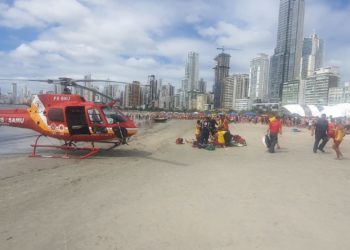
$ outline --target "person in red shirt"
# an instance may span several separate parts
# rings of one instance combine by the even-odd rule
[[[281,123],[275,116],[271,116],[269,120],[269,126],[267,132],[269,135],[270,140],[269,151],[270,153],[274,153],[275,151],[275,147],[278,141],[278,133],[282,133],[281,127]]]

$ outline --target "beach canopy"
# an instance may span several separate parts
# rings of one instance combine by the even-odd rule
[[[289,105],[285,105],[282,107],[290,113],[288,114],[296,114],[302,117],[305,117],[305,112],[304,108],[300,105],[296,104],[293,104]]]
[[[321,114],[320,110],[316,107],[318,106],[312,105],[307,105],[308,108],[310,112],[310,115],[313,117],[319,117]]]
[[[332,106],[325,106],[323,110],[322,109],[321,114],[326,114],[327,118],[328,117],[332,116],[333,118],[346,117],[350,117],[350,104],[348,103],[342,103],[344,104],[339,104]]]
[[[292,115],[298,115],[302,117],[319,117],[323,114],[326,114],[327,118],[331,116],[335,118],[340,117],[350,117],[350,103],[341,103],[343,104],[339,104],[332,106],[322,106],[324,107],[313,105],[307,105],[303,106],[298,104],[285,105],[281,107],[283,108],[285,114]]]

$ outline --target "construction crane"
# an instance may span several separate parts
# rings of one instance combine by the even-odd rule
[[[223,54],[225,50],[234,50],[238,51],[242,49],[234,48],[225,48],[223,45],[222,47],[218,47],[217,50],[221,50]]]

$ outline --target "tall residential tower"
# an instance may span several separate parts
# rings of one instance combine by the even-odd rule
[[[318,38],[317,34],[313,33],[310,38],[304,38],[303,45],[302,53],[301,70],[301,79],[305,79],[310,76],[314,75],[315,71],[323,67],[324,40]]]
[[[214,94],[214,108],[222,108],[223,104],[223,97],[224,85],[223,81],[225,77],[229,76],[230,62],[230,55],[225,53],[220,53],[215,59],[216,63],[218,64],[214,67],[215,73]]]
[[[184,90],[186,91],[194,91],[199,89],[198,85],[199,71],[199,54],[195,52],[189,52],[188,55],[185,72],[185,79],[187,79],[187,89]]]
[[[277,43],[274,54],[271,58],[270,64],[269,97],[270,101],[280,101],[282,96],[283,83],[300,78],[300,69],[303,39],[304,14],[305,6],[304,0],[280,0],[279,17],[278,24]]]
[[[252,59],[250,63],[250,74],[249,81],[250,79],[249,90],[249,95],[250,99],[252,102],[261,101],[265,101],[267,97],[268,86],[269,68],[269,59],[268,55],[264,54],[259,54],[257,58]]]

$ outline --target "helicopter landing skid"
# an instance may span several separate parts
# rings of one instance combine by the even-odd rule
[[[58,158],[69,159],[73,158],[84,159],[96,154],[100,151],[100,148],[90,147],[78,147],[71,143],[67,143],[67,142],[63,145],[62,146],[48,145],[41,145],[37,143],[42,135],[39,135],[36,140],[34,145],[30,145],[33,147],[33,151],[30,157],[54,158]],[[37,154],[37,148],[53,148],[60,149],[64,150],[64,155],[43,155]],[[74,151],[88,151],[87,153],[81,156],[77,157],[70,155],[69,156],[69,152],[73,152]]]
[[[101,150],[105,151],[109,151],[121,145],[128,145],[127,140],[117,139],[119,140],[113,141],[98,141],[98,143],[109,144],[111,144],[111,146],[107,148],[102,148]],[[92,141],[92,145],[94,148],[94,144]]]

